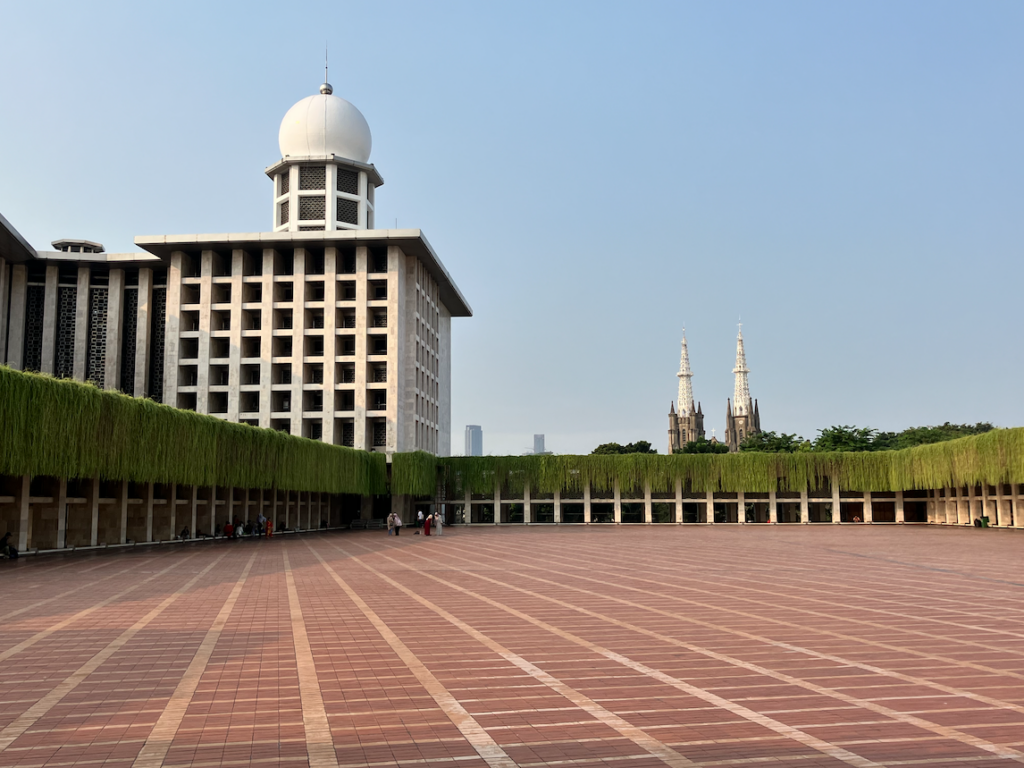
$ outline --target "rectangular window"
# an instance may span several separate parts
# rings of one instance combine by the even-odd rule
[[[299,198],[299,221],[313,221],[325,219],[325,199],[321,196],[305,196]]]
[[[358,202],[344,198],[337,198],[336,212],[337,222],[358,225]]]
[[[353,195],[359,195],[359,179],[358,172],[342,168],[338,168],[337,187],[337,191]]]
[[[300,179],[299,190],[324,190],[326,187],[326,168],[323,166],[309,166],[300,166]]]
[[[280,204],[279,209],[280,207],[279,224],[282,225],[289,223],[289,202],[290,201],[286,200]]]

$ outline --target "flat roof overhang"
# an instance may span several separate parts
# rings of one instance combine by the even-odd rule
[[[0,215],[0,257],[4,258],[8,263],[22,263],[36,259],[37,255],[35,250],[10,223],[6,218]]]
[[[345,247],[391,245],[399,246],[406,254],[418,257],[438,284],[440,298],[453,317],[471,317],[473,311],[420,229],[375,229],[371,230],[337,230],[333,231],[203,234],[187,235],[143,236],[135,238],[135,245],[167,261],[175,251],[190,252],[209,250],[247,250],[251,251],[287,247]]]

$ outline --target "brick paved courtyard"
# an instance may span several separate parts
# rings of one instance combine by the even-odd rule
[[[0,766],[507,766],[793,766],[1005,766],[1024,762],[1024,536],[1013,532],[885,527],[660,528],[656,527],[452,530],[438,537],[351,532],[0,562]]]

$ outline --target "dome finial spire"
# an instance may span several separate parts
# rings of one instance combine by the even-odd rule
[[[328,46],[325,41],[325,75],[324,82],[319,89],[321,94],[330,95],[333,93],[333,89],[329,82],[328,70],[329,72],[328,63]]]

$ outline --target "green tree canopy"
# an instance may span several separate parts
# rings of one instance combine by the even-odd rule
[[[790,453],[805,450],[810,450],[811,446],[805,439],[794,434],[778,434],[772,431],[767,431],[749,435],[739,446],[739,451],[753,452]]]
[[[694,441],[689,441],[681,448],[674,449],[673,453],[678,454],[705,454],[728,453],[729,449],[727,444],[705,440],[703,436]]]
[[[873,442],[878,430],[867,428],[861,428],[843,425],[830,427],[820,431],[812,446],[815,451],[849,451],[853,452],[874,450]]]
[[[636,441],[636,442],[623,445],[616,443],[607,443],[600,445],[592,451],[592,455],[634,454],[638,453],[645,454],[656,454],[657,450],[652,448],[648,441]]]

